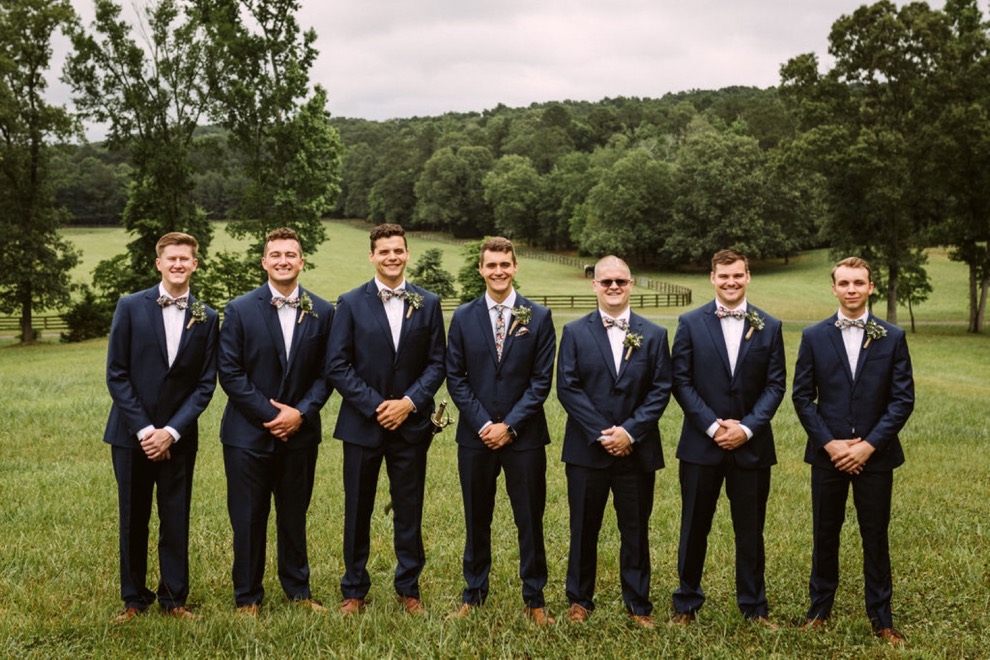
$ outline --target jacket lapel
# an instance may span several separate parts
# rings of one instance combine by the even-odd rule
[[[264,321],[270,333],[282,368],[283,378],[287,370],[287,360],[285,352],[285,345],[284,338],[278,316],[278,311],[271,303],[271,292],[267,284],[257,289],[257,302],[259,315]]]
[[[708,330],[712,346],[722,362],[726,375],[732,378],[732,371],[722,329],[721,321],[715,314],[716,305],[713,301],[706,306],[703,318],[705,326]]]
[[[855,381],[849,365],[849,360],[842,337],[842,330],[833,325],[837,319],[837,315],[833,315],[828,322],[828,326],[825,330],[832,344],[837,356],[839,362],[851,385]],[[860,364],[862,361],[862,354],[861,357]]]
[[[158,286],[146,291],[145,298],[145,307],[148,317],[149,324],[154,332],[161,354],[164,364],[168,365],[167,343],[165,333],[163,314],[160,307],[157,302]]]
[[[497,370],[499,369],[500,365],[498,358],[491,321],[490,312],[486,304],[486,297],[483,295],[476,300],[473,314],[475,321],[478,325],[478,334],[483,337],[488,348],[491,359]]]
[[[607,330],[605,329],[600,311],[597,310],[588,315],[589,330],[597,346],[602,357],[606,364],[614,382],[618,377],[615,367],[615,362]],[[620,371],[622,366],[620,361]]]
[[[626,358],[629,348],[624,346],[621,353],[619,371],[616,380],[621,380],[627,369],[628,364],[634,359],[636,354],[639,349],[634,349],[627,360]],[[636,333],[643,336],[643,319],[634,313],[630,313],[629,328],[626,334],[632,333]]]
[[[188,304],[183,317],[182,328],[180,336],[180,342],[173,365],[177,364],[184,350],[187,345],[192,332],[196,326],[196,323],[189,327],[191,316],[191,307],[197,300],[190,294],[188,297]]]
[[[398,343],[395,352],[395,358],[397,362],[400,353],[404,347],[405,339],[409,331],[410,326],[416,321],[418,311],[410,307],[409,299],[405,299],[403,306],[402,315],[400,323],[400,331]],[[405,287],[407,293],[415,293],[422,296],[424,292],[416,288],[407,281]],[[388,337],[392,338],[390,332]]]
[[[366,309],[377,322],[380,330],[383,334],[390,349],[394,363],[396,356],[396,351],[393,343],[390,324],[384,309],[384,305],[378,295],[378,289],[374,280],[370,280],[366,286],[364,298]]]

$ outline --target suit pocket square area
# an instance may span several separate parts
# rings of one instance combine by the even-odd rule
[[[521,337],[530,334],[529,329],[524,326],[523,326],[518,329],[517,330],[514,334],[515,337]]]

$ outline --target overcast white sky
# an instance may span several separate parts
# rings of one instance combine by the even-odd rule
[[[489,109],[500,103],[513,107],[554,100],[594,100],[620,96],[659,97],[669,92],[742,85],[765,87],[778,85],[780,65],[797,54],[813,51],[827,58],[827,36],[834,21],[865,3],[859,0],[301,0],[300,25],[316,29],[320,55],[310,75],[328,90],[332,115],[379,120]],[[92,16],[92,0],[71,0],[85,20]],[[124,0],[141,6],[146,0]],[[941,8],[941,0],[929,3]]]

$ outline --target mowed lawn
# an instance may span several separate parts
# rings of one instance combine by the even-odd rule
[[[779,464],[774,470],[766,533],[768,593],[774,618],[784,625],[776,634],[746,625],[735,606],[731,525],[723,498],[712,532],[704,584],[708,599],[695,627],[640,630],[627,622],[621,600],[614,514],[607,515],[600,542],[597,608],[587,624],[534,629],[522,617],[515,530],[506,496],[500,492],[496,510],[491,598],[483,609],[463,621],[444,621],[460,602],[463,520],[452,429],[438,436],[431,451],[424,528],[428,562],[420,584],[429,613],[422,619],[410,619],[395,602],[392,590],[391,520],[385,512],[387,482],[382,478],[372,533],[372,603],[364,615],[346,621],[333,612],[320,616],[291,607],[283,597],[275,570],[274,515],[270,526],[265,608],[257,621],[234,616],[230,571],[232,554],[218,426],[226,399],[220,389],[203,417],[192,512],[192,601],[204,619],[191,625],[152,613],[121,626],[110,622],[120,607],[117,568],[117,503],[109,447],[100,441],[110,402],[104,383],[105,339],[67,346],[51,341],[23,349],[5,340],[0,351],[0,657],[303,657],[307,656],[574,657],[874,657],[894,654],[872,636],[863,610],[861,552],[851,501],[842,545],[842,578],[831,628],[813,635],[796,630],[805,610],[811,543],[809,468],[802,462],[804,438],[787,395],[775,419]],[[936,282],[932,301],[918,308],[919,332],[909,336],[917,385],[917,407],[902,436],[908,462],[895,472],[892,546],[895,624],[908,636],[910,656],[982,657],[990,643],[987,622],[990,611],[990,474],[987,367],[990,363],[990,339],[964,333],[966,270],[934,252],[931,267]],[[784,319],[788,364],[792,369],[802,326],[835,310],[828,288],[828,258],[813,252],[784,263],[754,264],[751,302]],[[339,598],[343,505],[340,444],[331,437],[340,397],[333,395],[323,415],[326,430],[309,519],[309,548],[314,596],[333,606]],[[673,401],[661,422],[667,466],[658,476],[651,532],[654,601],[658,618],[666,618],[676,583],[676,552],[680,507],[675,450],[682,413]],[[559,461],[564,415],[554,396],[546,405],[554,442],[548,448],[548,498],[545,522],[550,578],[546,593],[551,613],[564,615],[568,517],[563,465]],[[303,284],[330,299],[371,277],[366,230],[341,223],[329,224],[331,240],[309,259],[319,266],[303,275]],[[578,269],[527,259],[519,270],[524,294],[587,293],[591,288]],[[120,230],[74,230],[69,237],[87,254],[77,279],[85,280],[96,261],[120,250],[127,239]],[[712,296],[706,273],[652,275],[692,287],[696,306]],[[413,261],[426,247],[442,247],[447,269],[456,272],[462,262],[459,247],[413,240]],[[642,310],[674,334],[679,309]],[[561,310],[554,313],[558,328],[586,310]],[[157,580],[157,558],[151,550],[149,587]]]

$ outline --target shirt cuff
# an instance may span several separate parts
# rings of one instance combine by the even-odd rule
[[[493,424],[494,423],[490,420],[489,420],[479,429],[478,433],[479,435],[487,428]]]
[[[635,444],[637,441],[635,437],[628,433],[625,428],[620,426],[619,428],[626,434],[631,444]]]
[[[714,436],[719,427],[719,423],[716,421],[711,424],[706,431],[706,433],[710,438],[714,438]]]
[[[155,427],[152,425],[148,425],[137,432],[137,437],[139,442],[143,440],[144,437],[154,431]]]
[[[747,440],[752,439],[753,435],[753,433],[751,429],[750,429],[746,426],[742,424],[739,424],[740,428],[743,430],[747,437]]]
[[[170,426],[165,426],[164,429],[169,432],[172,436],[175,443],[179,441],[181,434],[177,430]]]
[[[408,400],[412,406],[413,410],[413,412],[418,412],[418,410],[415,404],[412,400],[408,395],[404,395],[403,399]]]

